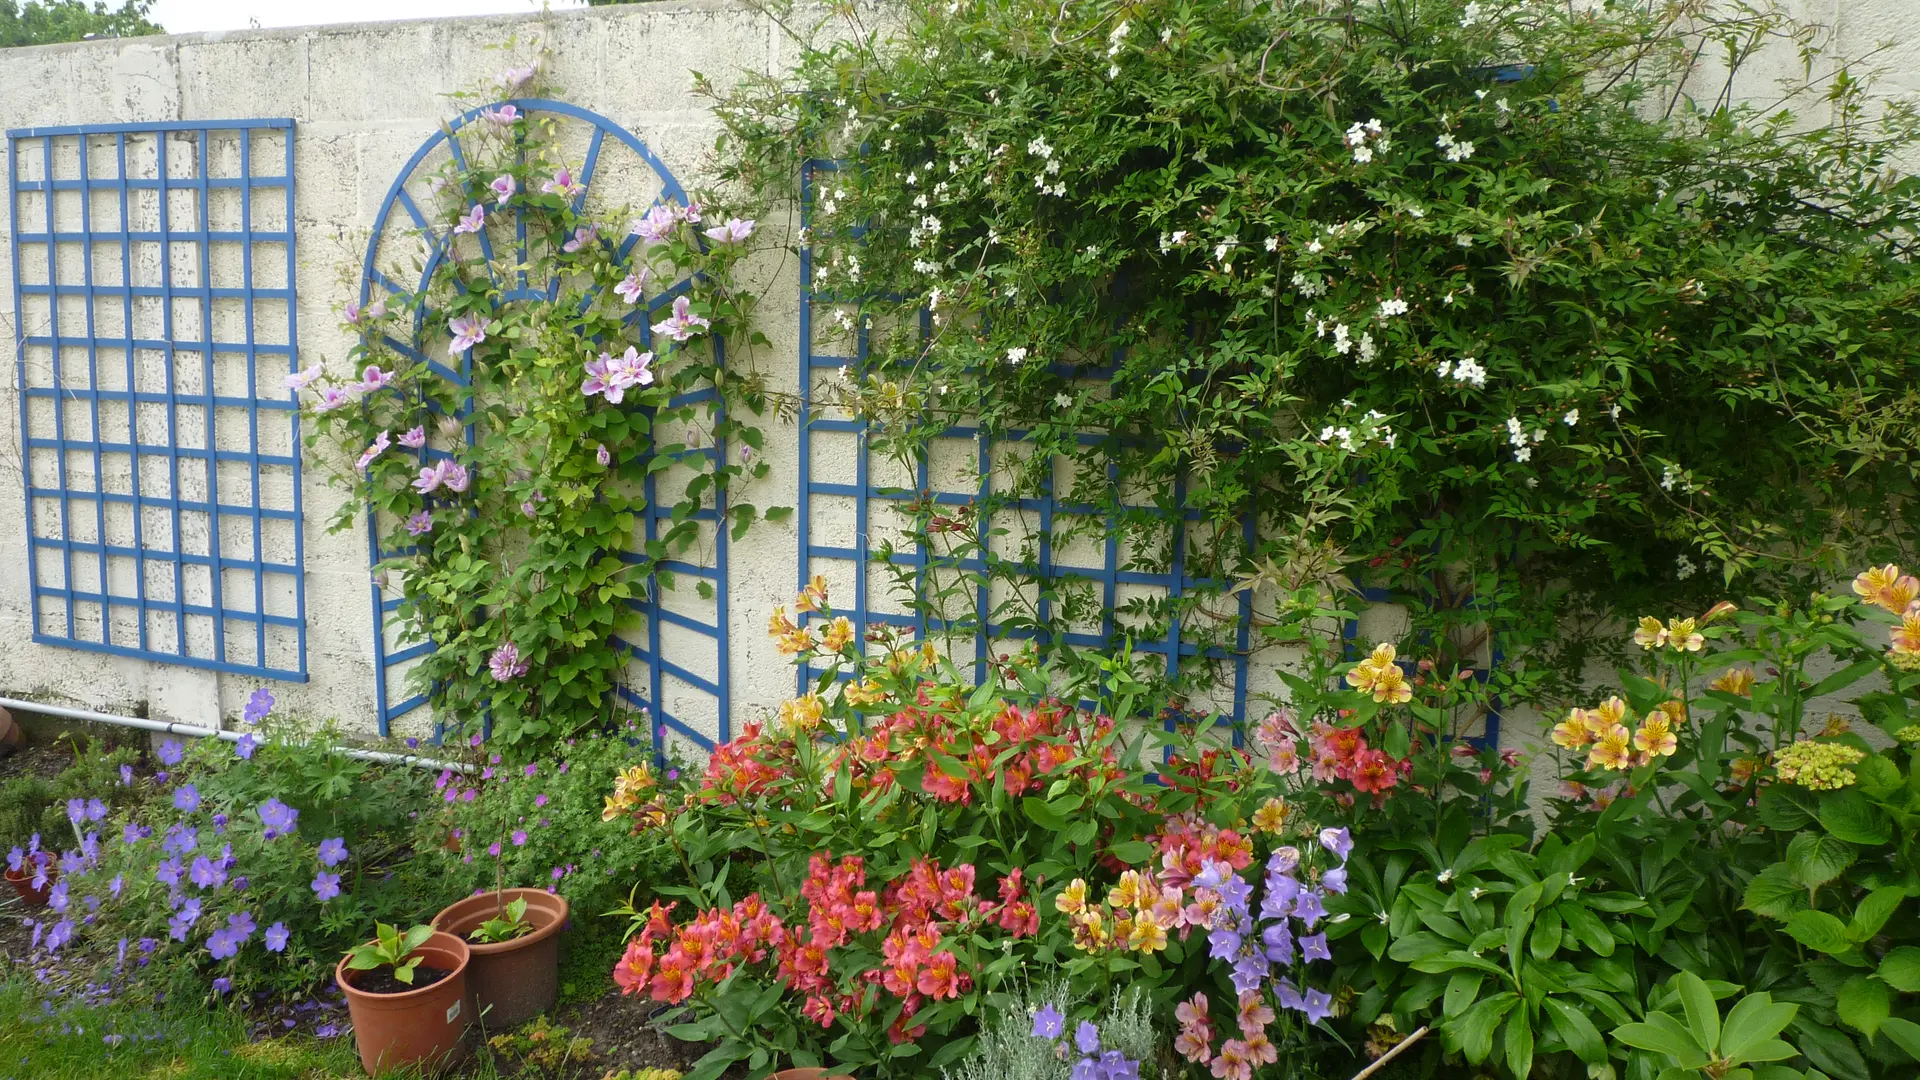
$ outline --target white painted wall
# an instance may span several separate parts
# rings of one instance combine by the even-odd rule
[[[0,129],[134,121],[294,118],[299,342],[302,363],[340,364],[350,342],[336,327],[376,211],[398,168],[454,107],[442,97],[503,70],[535,35],[552,48],[551,75],[568,100],[622,124],[645,141],[690,188],[698,183],[717,127],[691,89],[690,70],[727,82],[740,72],[777,70],[787,49],[776,26],[732,0],[673,0],[543,16],[478,18],[93,42],[0,52]],[[0,337],[6,376],[0,395],[0,682],[0,695],[39,697],[114,711],[138,710],[199,723],[234,714],[260,680],[32,644],[12,327]],[[372,730],[373,648],[364,527],[333,535],[323,529],[341,495],[322,484],[323,470],[309,466],[304,487],[308,682],[273,684],[287,711],[317,720],[336,719],[348,730]],[[736,724],[791,693],[793,675],[763,635],[767,609],[790,598],[798,572],[791,522],[760,525],[731,551],[732,681]],[[1886,92],[1920,94],[1920,0],[1794,0],[1798,15],[1833,26],[1841,54],[1862,56],[1885,42]],[[771,255],[752,270],[772,348],[751,359],[779,388],[796,385],[795,260]],[[747,494],[761,506],[795,504],[795,431],[790,423],[768,422],[770,477]],[[1764,68],[1735,88],[1740,95],[1764,100],[1772,89]],[[0,256],[0,295],[12,296],[10,258]],[[852,470],[828,453],[816,477]],[[516,34],[524,44],[517,53],[492,49]],[[425,731],[424,710],[397,734]],[[828,507],[819,521],[832,526],[839,515]],[[0,255],[12,246],[10,234],[0,234]]]

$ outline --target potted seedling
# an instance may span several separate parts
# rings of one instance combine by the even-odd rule
[[[336,966],[336,980],[347,999],[362,1063],[371,1076],[417,1063],[431,1069],[450,1062],[463,1051],[462,1040],[471,1016],[467,996],[468,945],[458,937],[423,925],[404,930],[376,922],[376,938],[350,950]]]
[[[26,907],[43,907],[48,905],[51,887],[59,875],[52,852],[45,851],[23,852],[15,847],[9,858],[4,878],[16,891]]]
[[[463,937],[472,955],[467,981],[476,1016],[489,1028],[502,1030],[518,1026],[551,1008],[557,996],[558,936],[569,915],[567,900],[541,889],[498,889],[451,904],[434,917],[433,928]]]

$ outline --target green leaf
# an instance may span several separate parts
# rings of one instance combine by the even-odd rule
[[[1882,1022],[1880,1031],[1910,1056],[1920,1060],[1920,1024],[1898,1017],[1890,1017]]]
[[[1852,920],[1848,930],[1849,937],[1856,943],[1865,943],[1876,935],[1909,894],[1906,886],[1883,886],[1873,890],[1856,904]]]
[[[1795,836],[1789,845],[1786,857],[1786,864],[1795,882],[1806,889],[1823,885],[1837,877],[1856,860],[1852,846],[1835,836],[1808,831]]]
[[[1697,1045],[1686,1027],[1670,1014],[1656,1011],[1647,1013],[1645,1022],[1631,1023],[1616,1027],[1612,1033],[1615,1040],[1632,1047],[1664,1055],[1676,1060],[1683,1068],[1697,1068],[1709,1061],[1706,1050]]]
[[[1891,996],[1887,984],[1864,975],[1854,975],[1842,985],[1837,995],[1836,1012],[1843,1022],[1872,1038],[1891,1013]]]
[[[1781,1060],[1773,1057],[1756,1056],[1766,1044],[1773,1040],[1792,1022],[1798,1011],[1798,1005],[1773,1002],[1770,994],[1762,992],[1746,996],[1729,1011],[1724,1024],[1718,1050],[1720,1055],[1737,1063],[1761,1060]]]
[[[1530,1075],[1534,1055],[1535,1043],[1534,1035],[1527,1011],[1523,1009],[1516,1009],[1508,1018],[1505,1029],[1505,1046],[1508,1069],[1513,1076],[1525,1078]]]
[[[1462,971],[1454,974],[1448,981],[1443,1000],[1443,1018],[1450,1019],[1460,1016],[1474,1002],[1488,977],[1484,972]]]
[[[1758,807],[1761,821],[1770,828],[1785,832],[1801,829],[1815,822],[1815,801],[1812,795],[1802,789],[1788,785],[1772,785],[1763,789],[1758,796]]]
[[[1803,695],[1802,700],[1808,700],[1837,692],[1880,668],[1880,660],[1876,658],[1860,661],[1832,673],[1817,683]]]
[[[1742,907],[1759,915],[1784,922],[1796,912],[1807,907],[1809,903],[1807,890],[1796,882],[1785,863],[1776,863],[1767,867],[1749,882],[1743,897]]]
[[[1520,1001],[1513,992],[1503,992],[1480,1001],[1462,1017],[1450,1025],[1460,1043],[1462,1052],[1474,1065],[1484,1061],[1492,1052],[1493,1035],[1502,1020]]]
[[[1603,957],[1613,954],[1616,942],[1614,937],[1595,915],[1582,906],[1577,899],[1564,899],[1554,906],[1574,937],[1596,954]]]
[[[1877,972],[1878,977],[1896,990],[1907,993],[1920,992],[1920,946],[1900,946],[1889,951],[1882,959]]]
[[[1807,947],[1829,954],[1838,954],[1851,948],[1852,944],[1846,933],[1846,925],[1833,915],[1822,911],[1806,910],[1797,912],[1788,920],[1787,930],[1790,935]]]
[[[1583,1062],[1589,1065],[1604,1064],[1608,1058],[1603,1038],[1591,1019],[1582,1011],[1570,1003],[1557,997],[1548,996],[1543,1002],[1555,1031],[1571,1051]]]
[[[1866,1063],[1852,1039],[1837,1029],[1810,1021],[1805,1013],[1795,1018],[1791,1029],[1795,1034],[1792,1042],[1819,1070],[1837,1078],[1856,1078],[1869,1076]]]
[[[1686,1016],[1688,1027],[1696,1044],[1710,1051],[1719,1045],[1720,1038],[1720,1018],[1717,1004],[1705,981],[1693,973],[1682,971],[1674,977],[1674,987]]]
[[[1865,845],[1880,845],[1888,843],[1892,838],[1891,827],[1884,813],[1876,807],[1862,794],[1853,790],[1842,790],[1828,795],[1821,800],[1819,810],[1819,821],[1830,833],[1848,842]]]
[[[1906,778],[1902,776],[1898,766],[1884,755],[1874,753],[1852,767],[1856,775],[1856,787],[1875,799],[1886,799],[1903,787]]]

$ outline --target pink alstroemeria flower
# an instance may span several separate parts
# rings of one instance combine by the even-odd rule
[[[391,443],[388,430],[382,430],[373,441],[359,457],[356,464],[357,470],[365,470]]]
[[[466,234],[477,234],[484,228],[486,212],[483,204],[474,203],[466,215],[460,218],[452,230],[455,235]]]
[[[424,426],[416,426],[402,434],[399,438],[400,445],[412,449],[417,449],[423,446],[426,440]]]
[[[504,205],[517,189],[516,181],[512,175],[503,173],[496,177],[488,186],[495,193],[497,204]]]
[[[486,320],[476,315],[466,315],[451,320],[448,328],[453,337],[449,347],[449,354],[457,354],[486,340],[485,326]]]
[[[675,299],[670,317],[664,321],[652,325],[652,333],[665,335],[677,342],[685,342],[696,330],[710,328],[710,321],[691,312],[689,298],[683,295]]]
[[[577,227],[572,238],[562,245],[563,252],[570,253],[576,252],[591,245],[597,237],[597,231],[593,225]]]
[[[632,231],[644,240],[653,243],[663,242],[672,234],[678,218],[674,208],[667,204],[656,204],[648,210],[645,216],[633,226]]]
[[[565,198],[572,198],[584,190],[584,186],[576,181],[569,168],[563,164],[555,172],[551,178],[543,183],[541,189],[542,193],[559,195]]]
[[[289,390],[297,392],[305,388],[321,375],[323,366],[316,364],[306,369],[292,373],[285,377],[283,386]]]
[[[370,364],[363,370],[360,388],[365,392],[372,392],[382,389],[392,382],[397,373],[383,370],[376,364]]]
[[[752,234],[755,226],[754,220],[750,219],[729,218],[724,224],[717,225],[704,231],[704,235],[718,243],[728,244],[742,242]]]
[[[651,272],[647,268],[643,267],[635,271],[631,272],[614,287],[614,292],[629,304],[638,303],[641,297],[643,288]]]

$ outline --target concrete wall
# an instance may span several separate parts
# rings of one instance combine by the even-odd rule
[[[548,71],[567,99],[623,125],[648,144],[687,186],[698,184],[717,127],[691,89],[690,70],[726,83],[744,71],[777,71],[788,47],[774,24],[729,0],[690,0],[524,17],[498,17],[108,41],[0,52],[0,129],[107,122],[291,117],[294,121],[299,343],[301,363],[342,364],[350,343],[337,320],[382,197],[405,160],[453,109],[446,96],[531,56],[534,38],[552,50]],[[11,332],[0,336],[8,378],[0,397],[0,671],[0,695],[33,696],[115,711],[140,710],[199,723],[234,714],[261,679],[31,644],[18,393]],[[322,470],[310,466],[304,486],[308,682],[272,684],[288,711],[370,731],[374,705],[372,622],[364,525],[335,535],[323,527],[340,504],[340,493],[321,484]],[[732,678],[735,723],[791,693],[792,674],[762,633],[767,608],[789,598],[798,574],[791,522],[760,525],[731,552]],[[1799,15],[1834,26],[1841,53],[1861,56],[1889,38],[1895,47],[1881,56],[1890,93],[1920,93],[1920,0],[1796,0]],[[794,260],[771,255],[751,270],[773,346],[752,360],[776,387],[793,387],[797,376]],[[795,504],[795,432],[791,423],[766,423],[771,476],[745,494],[761,507]],[[1737,95],[1765,99],[1772,73],[1789,74],[1785,51],[1736,88]],[[424,709],[396,734],[425,731]],[[847,463],[829,461],[821,472],[840,472]],[[0,258],[0,279],[12,260]]]

